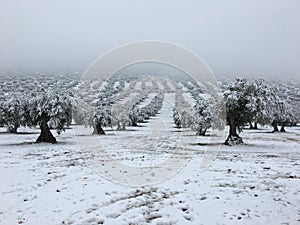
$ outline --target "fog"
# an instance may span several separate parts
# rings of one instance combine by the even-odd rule
[[[225,1],[221,0],[193,1],[166,0],[162,1],[154,0],[99,1],[83,0],[51,0],[47,1],[37,0],[0,0],[0,70],[6,70],[10,69],[25,70],[76,71],[83,72],[95,59],[111,49],[126,43],[143,40],[160,40],[176,43],[186,47],[200,56],[210,67],[218,77],[236,76],[276,78],[289,78],[300,79],[300,1],[294,0],[281,1],[277,0],[231,0]]]

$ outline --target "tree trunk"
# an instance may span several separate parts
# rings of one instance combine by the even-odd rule
[[[273,132],[279,132],[278,126],[278,122],[274,120],[271,125],[272,125],[273,129]]]
[[[131,120],[131,126],[138,126],[137,121],[138,120]]]
[[[105,133],[100,123],[97,123],[95,127],[94,125],[93,136],[94,134],[101,135],[105,135]]]
[[[254,128],[251,122],[249,122],[249,129],[254,129]]]
[[[254,124],[254,128],[252,128],[257,130],[258,129],[258,125],[256,121]]]
[[[117,129],[115,130],[119,130],[117,131],[121,130],[121,125],[119,121],[117,123]]]
[[[280,132],[286,132],[284,123],[281,127]]]
[[[14,126],[12,127],[8,127],[7,130],[9,133],[17,133],[17,130],[18,128]]]
[[[129,125],[134,126],[138,126],[137,121],[137,117],[135,115],[131,115],[130,118],[130,120],[131,124]]]
[[[47,123],[47,121],[42,121],[40,125],[41,133],[37,140],[35,141],[38,143],[44,142],[51,143],[56,143],[56,138],[53,136]]]
[[[226,140],[224,144],[227,145],[231,146],[236,145],[244,143],[243,142],[242,138],[238,135],[236,131],[237,129],[236,124],[234,118],[230,117],[228,123],[229,121],[229,127],[230,127],[229,131],[229,135]]]
[[[21,126],[20,125],[18,122],[15,122],[11,124],[9,122],[7,125],[7,131],[10,133],[17,133],[17,129]]]
[[[198,136],[205,136],[207,129],[201,130],[203,129],[199,130],[198,130],[196,134]]]

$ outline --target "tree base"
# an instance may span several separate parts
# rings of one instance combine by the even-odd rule
[[[116,131],[126,131],[126,128],[122,127],[117,127]]]
[[[105,134],[104,130],[99,131],[98,132],[95,128],[92,134],[95,135],[105,135]]]
[[[125,123],[124,125],[123,123],[121,127],[121,124],[118,124],[116,130],[117,131],[125,131],[126,129]]]
[[[197,131],[196,136],[205,136],[206,132],[198,132]]]
[[[286,131],[283,127],[282,129],[281,127],[280,132],[286,132]]]
[[[56,139],[51,132],[47,124],[47,121],[43,121],[40,126],[41,132],[41,133],[37,140],[36,139],[36,143],[46,142],[47,143],[56,143]]]
[[[17,132],[17,128],[7,128],[7,132],[16,134]]]
[[[94,126],[93,135],[105,135],[105,133],[103,129],[101,128],[103,127],[96,126],[95,128]]]
[[[230,146],[238,145],[243,144],[243,142],[242,138],[237,135],[229,135],[224,144]]]
[[[249,127],[249,130],[258,130],[258,127]]]
[[[45,134],[41,134],[36,141],[36,143],[46,142],[47,143],[55,143],[57,142],[56,139],[52,134],[53,133],[50,133],[46,135]]]
[[[273,129],[272,133],[273,132],[279,132],[278,126],[278,122],[277,121],[273,121],[271,125],[272,125]]]

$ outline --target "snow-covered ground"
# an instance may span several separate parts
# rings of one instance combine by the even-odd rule
[[[188,130],[178,130],[172,127],[170,110],[174,96],[166,94],[163,106],[159,114],[140,127],[129,127],[127,131],[116,132],[108,129],[105,136],[91,136],[92,129],[73,127],[57,137],[58,144],[34,144],[40,130],[34,129],[21,129],[21,134],[7,134],[3,128],[0,133],[0,225],[26,224],[30,225],[47,224],[106,224],[110,225],[135,224],[256,224],[300,224],[300,127],[288,128],[286,133],[270,133],[271,129],[246,130],[241,134],[246,144],[241,146],[231,147],[221,145],[225,138],[213,136],[198,137]],[[116,163],[112,164],[99,157],[104,155],[102,150],[82,148],[80,140],[85,138],[99,145],[108,147],[104,150]],[[153,180],[145,181],[145,185],[132,186],[140,177],[142,172]],[[163,144],[159,150],[148,148],[137,148],[145,144],[158,143],[158,139]],[[132,149],[121,148],[122,141],[126,140],[130,143],[136,143]],[[124,171],[126,167],[118,168],[122,164],[136,169],[136,178],[132,171]],[[110,174],[119,176],[122,181],[108,179]],[[104,164],[114,165],[106,172]],[[158,167],[148,167],[146,171],[142,168],[157,163]],[[167,138],[155,139],[163,133]],[[169,175],[164,173],[165,168],[169,169]],[[169,165],[173,160],[173,168]],[[179,142],[173,141],[175,137]],[[165,159],[165,165],[161,163]]]

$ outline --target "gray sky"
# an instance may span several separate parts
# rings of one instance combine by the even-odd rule
[[[211,68],[217,76],[231,75],[235,76],[292,77],[300,79],[300,1],[296,0],[209,0],[205,1],[197,0],[120,0],[98,1],[84,0],[51,0],[47,1],[39,0],[0,0],[0,69],[17,69],[40,70],[44,69],[69,71],[83,71],[98,57],[114,47],[129,42],[143,40],[161,40],[177,43],[188,48],[200,56]]]

